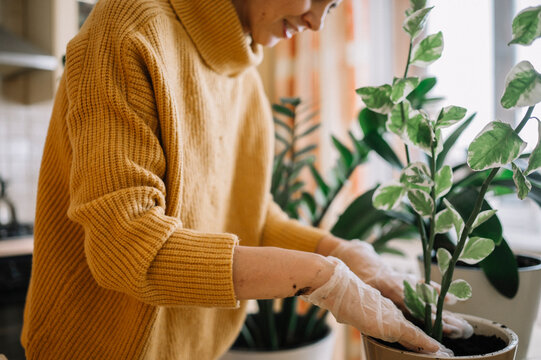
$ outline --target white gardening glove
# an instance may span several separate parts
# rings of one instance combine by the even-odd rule
[[[414,288],[421,280],[410,274],[404,274],[396,271],[386,264],[369,243],[358,240],[353,240],[349,241],[343,241],[329,254],[340,259],[360,278],[365,282],[380,291],[382,295],[392,300],[402,311],[407,311],[404,301],[404,287],[403,282],[408,281]],[[446,311],[443,314],[443,331],[446,336],[452,338],[469,338],[473,333],[473,328],[469,323],[458,316]],[[450,304],[456,303],[456,297],[450,294],[446,294],[445,303]],[[439,285],[433,282],[430,284],[439,291]],[[434,313],[432,317],[432,321],[436,318]]]
[[[382,296],[379,291],[365,283],[357,276],[339,259],[332,257],[326,257],[329,261],[335,264],[334,272],[329,280],[310,294],[302,296],[305,300],[330,311],[340,323],[352,325],[364,334],[390,342],[398,342],[412,351],[435,354],[441,357],[452,357],[452,352],[436,341],[428,336],[421,330],[407,320],[399,309],[388,299]]]

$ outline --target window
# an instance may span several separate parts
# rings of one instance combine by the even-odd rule
[[[511,21],[520,9],[539,4],[538,0],[521,0],[498,2],[487,0],[455,0],[444,2],[438,2],[431,15],[428,30],[429,34],[442,30],[444,34],[444,52],[442,58],[428,68],[428,74],[438,77],[438,83],[434,90],[435,95],[446,96],[445,105],[459,105],[467,108],[470,113],[477,112],[476,119],[458,141],[456,152],[449,155],[449,161],[455,163],[464,161],[467,147],[476,135],[487,123],[496,119],[518,124],[525,111],[504,110],[499,103],[504,87],[505,77],[513,65],[523,60],[529,60],[539,72],[541,69],[541,42],[538,41],[529,47],[517,45],[507,46],[511,38]],[[500,209],[499,216],[504,226],[506,239],[516,251],[527,250],[541,251],[541,244],[537,238],[541,232],[541,211],[537,205],[529,200],[522,202],[513,194],[489,200]],[[527,151],[531,151],[537,142],[537,121],[530,121],[525,129],[521,132],[521,136],[528,144]],[[536,108],[533,115],[541,119],[541,109]]]

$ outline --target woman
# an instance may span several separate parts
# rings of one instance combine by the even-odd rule
[[[299,31],[320,29],[328,11],[339,3],[335,0],[101,0],[77,36],[68,44],[65,71],[57,94],[42,162],[35,229],[34,267],[26,305],[22,340],[28,359],[215,359],[225,352],[237,336],[245,315],[245,300],[301,295],[325,308],[329,308],[338,319],[374,336],[402,342],[407,347],[424,352],[442,351],[442,347],[404,319],[401,312],[366,281],[403,307],[399,292],[403,277],[384,266],[368,245],[342,241],[321,230],[310,228],[288,219],[273,202],[269,194],[273,148],[273,127],[269,106],[254,66],[262,60],[261,45],[270,45]],[[460,337],[468,327],[455,318],[445,329]]]

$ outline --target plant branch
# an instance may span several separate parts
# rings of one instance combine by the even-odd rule
[[[410,38],[408,53],[407,61],[403,78],[406,78],[409,70],[409,68],[411,57],[413,43],[413,39]]]
[[[425,261],[425,282],[430,285],[431,277],[431,259],[435,238],[435,221],[437,208],[436,207],[436,165],[435,142],[434,137],[431,142],[431,158],[430,165],[431,177],[433,184],[430,194],[434,204],[432,212],[430,219],[429,237],[427,252],[428,257]]]
[[[440,294],[438,298],[436,318],[432,336],[440,342],[442,338],[442,316],[444,299],[450,287],[455,266],[462,251],[465,245],[467,237],[474,222],[480,211],[487,191],[490,184],[500,169],[500,167],[493,169],[483,183],[471,213],[465,225],[448,267],[443,277],[441,287]],[[535,105],[529,107],[525,115],[515,130],[518,134],[523,129],[530,117],[534,109]]]

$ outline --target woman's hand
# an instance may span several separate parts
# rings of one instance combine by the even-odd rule
[[[391,300],[403,311],[407,311],[404,301],[404,287],[403,282],[407,281],[414,286],[421,280],[410,274],[403,274],[394,270],[383,261],[370,244],[359,240],[354,240],[348,241],[340,240],[329,254],[340,259],[360,278],[368,284],[379,290],[383,295]],[[461,318],[449,312],[445,312],[443,319],[443,331],[445,335],[451,338],[469,338],[473,333],[473,329],[471,325]],[[456,298],[452,295],[448,294],[445,299],[446,304],[452,304],[456,302]],[[439,291],[439,285],[435,283],[430,284]],[[433,321],[435,316],[433,313]]]
[[[339,259],[332,257],[327,257],[329,261],[335,264],[333,275],[328,281],[310,294],[302,297],[306,300],[330,311],[340,323],[350,324],[363,333],[390,342],[398,342],[410,350],[418,352],[436,354],[441,357],[447,357],[452,356],[452,352],[436,341],[428,336],[421,330],[405,319],[403,313],[388,299],[382,296],[380,292],[365,283],[357,276]]]

